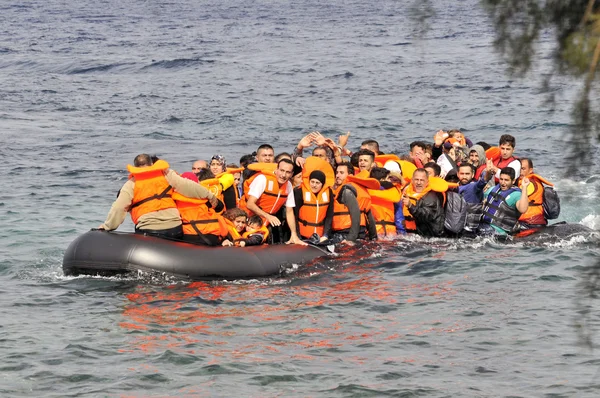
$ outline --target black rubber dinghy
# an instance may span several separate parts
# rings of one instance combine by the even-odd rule
[[[92,275],[111,276],[140,271],[157,272],[192,280],[227,279],[245,279],[277,275],[292,264],[304,264],[314,259],[329,254],[324,250],[314,246],[286,245],[266,245],[246,247],[207,247],[148,236],[125,233],[92,230],[80,236],[71,243],[64,254],[63,269],[65,275]]]

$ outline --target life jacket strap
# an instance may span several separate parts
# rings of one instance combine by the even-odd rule
[[[317,227],[324,226],[324,220],[318,223],[310,222],[306,220],[299,218],[298,217],[298,222],[304,225],[305,226]]]
[[[153,200],[159,200],[165,198],[171,198],[171,195],[167,193],[173,188],[169,184],[160,194],[156,194],[134,203],[130,206],[130,210],[136,207]]]

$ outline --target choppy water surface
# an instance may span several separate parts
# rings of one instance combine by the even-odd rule
[[[415,237],[363,247],[268,280],[202,283],[144,277],[124,279],[63,277],[61,266],[64,250],[75,237],[102,222],[119,187],[126,179],[125,165],[139,152],[158,153],[180,172],[188,170],[193,160],[221,152],[232,162],[267,141],[279,151],[290,150],[302,134],[316,128],[332,136],[350,129],[354,148],[365,138],[379,139],[384,151],[403,153],[414,138],[429,138],[437,128],[461,127],[473,141],[494,141],[505,131],[517,137],[517,154],[534,158],[537,172],[556,182],[563,201],[561,220],[598,228],[598,163],[585,175],[565,175],[560,159],[565,154],[573,81],[555,81],[559,99],[555,112],[545,107],[537,76],[515,82],[504,77],[504,65],[492,51],[493,32],[477,1],[437,1],[432,29],[424,36],[405,2],[236,2],[84,1],[71,3],[54,0],[0,5],[0,158],[5,189],[0,199],[3,227],[0,232],[1,328],[0,395],[14,396],[597,396],[599,363],[595,353],[577,345],[577,324],[587,320],[586,329],[597,327],[596,302],[587,300],[580,290],[586,268],[600,259],[597,236],[531,244],[501,244],[491,241],[429,241]],[[579,316],[586,308],[592,313],[586,320]],[[129,220],[121,229],[132,230]]]

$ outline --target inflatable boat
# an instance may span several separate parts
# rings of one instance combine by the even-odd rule
[[[63,270],[65,275],[89,275],[112,276],[140,271],[155,272],[191,280],[230,279],[246,279],[276,275],[292,264],[303,264],[328,254],[324,249],[313,246],[287,245],[267,245],[244,247],[208,247],[131,233],[112,232],[92,230],[76,238],[68,247],[63,257]]]

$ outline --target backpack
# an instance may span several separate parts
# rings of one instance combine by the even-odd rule
[[[446,191],[445,217],[444,226],[446,230],[457,234],[463,231],[466,223],[467,217],[468,206],[465,200],[459,193],[452,191]]]
[[[543,206],[544,214],[545,218],[550,220],[558,218],[560,214],[560,200],[558,195],[554,188],[549,186],[545,186],[543,196]]]

